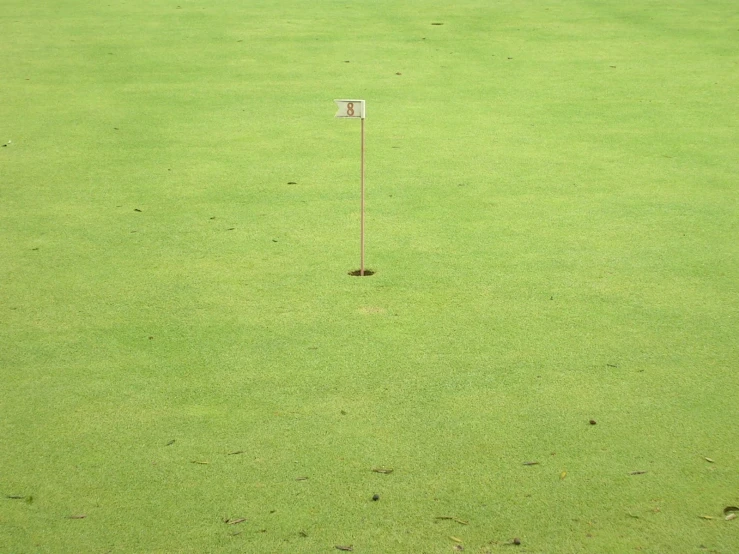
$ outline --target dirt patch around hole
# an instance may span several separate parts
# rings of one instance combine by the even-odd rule
[[[361,270],[357,269],[349,272],[348,275],[353,276],[371,276],[375,274],[375,271],[374,271],[370,269],[365,269],[364,271],[364,275],[361,274]]]

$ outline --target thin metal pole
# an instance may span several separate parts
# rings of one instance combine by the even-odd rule
[[[361,246],[361,253],[360,276],[364,276],[365,240],[365,233],[364,229],[365,223],[365,217],[364,198],[365,194],[364,189],[364,175],[365,171],[364,156],[365,151],[364,130],[364,116],[361,119],[361,220],[360,224],[361,232],[361,238],[360,242]]]

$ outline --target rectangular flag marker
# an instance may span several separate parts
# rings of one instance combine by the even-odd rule
[[[361,119],[361,142],[360,157],[361,161],[360,176],[360,246],[360,276],[365,276],[365,270],[364,261],[365,257],[365,216],[364,199],[365,195],[364,176],[364,168],[365,164],[364,159],[365,144],[364,137],[364,122],[366,115],[365,100],[354,100],[340,99],[333,101],[338,105],[338,110],[335,117],[340,118],[357,118]]]
[[[334,100],[338,107],[338,110],[335,117],[340,118],[358,118],[365,119],[365,100]]]

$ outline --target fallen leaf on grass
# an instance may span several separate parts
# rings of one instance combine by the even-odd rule
[[[537,465],[540,463],[537,461],[526,461],[522,463],[524,464],[522,465],[529,466]]]
[[[32,504],[35,498],[31,495],[26,496],[16,495],[6,495],[7,500],[8,499],[19,500],[24,500],[28,504]]]
[[[77,514],[73,515],[67,516],[67,519],[71,519],[75,520],[84,519],[87,517],[85,514]]]
[[[629,475],[639,475],[647,473],[647,471],[639,470],[635,471],[629,472]]]
[[[453,536],[449,536],[449,539],[457,543],[462,543],[463,541],[461,538]]]
[[[470,523],[469,522],[453,516],[438,516],[434,519],[441,520],[449,520],[453,521],[462,525],[467,525]]]
[[[335,545],[335,547],[337,550],[346,551],[353,551],[353,546],[351,545],[343,546],[345,545]]]
[[[373,472],[378,473],[385,474],[389,474],[393,472],[393,468],[376,467],[372,469]]]
[[[236,518],[230,519],[232,518],[228,518],[224,520],[224,524],[225,523],[229,525],[233,525],[241,523],[246,521],[246,518]]]
[[[712,459],[708,457],[704,457],[705,460],[710,463],[714,463],[716,462]]]
[[[194,461],[196,460],[190,462],[194,464],[205,465],[207,465],[211,462],[207,461]]]

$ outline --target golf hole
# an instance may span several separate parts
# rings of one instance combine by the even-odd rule
[[[357,269],[349,272],[348,275],[353,276],[370,276],[375,274],[374,270],[366,269],[364,271],[364,275],[361,275],[361,270]]]

